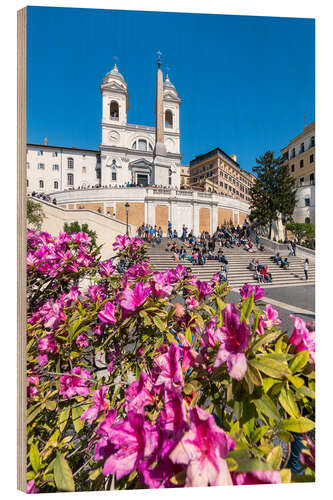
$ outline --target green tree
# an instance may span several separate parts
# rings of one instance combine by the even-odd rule
[[[269,224],[269,238],[271,238],[272,228],[273,222],[277,220],[280,213],[284,219],[292,220],[292,216],[296,202],[296,192],[294,188],[294,181],[290,175],[286,164],[283,164],[283,159],[280,157],[274,158],[274,153],[268,150],[264,155],[255,160],[257,164],[253,169],[257,177],[256,181],[251,190],[250,220],[256,220],[258,225],[264,225]]]
[[[305,242],[310,248],[314,248],[315,238],[315,228],[314,224],[308,223],[294,223],[296,222],[287,224],[287,230],[291,231],[294,235],[296,239],[298,244]]]
[[[28,227],[37,231],[40,231],[45,215],[42,208],[41,204],[32,200],[29,197],[27,200],[27,219]]]
[[[70,234],[81,232],[87,233],[88,235],[91,239],[91,243],[93,247],[97,247],[97,234],[94,230],[89,229],[88,224],[84,223],[85,224],[80,225],[78,221],[75,221],[69,224],[65,223],[64,226],[64,231],[69,233]]]

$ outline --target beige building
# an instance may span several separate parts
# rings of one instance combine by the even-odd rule
[[[180,186],[184,188],[190,186],[190,166],[186,165],[180,165]]]
[[[290,174],[295,180],[297,189],[296,197],[297,201],[294,213],[294,218],[295,222],[315,223],[315,121],[304,128],[303,132],[291,140],[288,145],[281,150],[281,154],[285,161],[288,163]]]
[[[288,163],[291,176],[295,178],[297,187],[308,185],[315,185],[315,122],[314,122],[304,128],[303,132],[290,140],[289,144],[281,150],[281,155]]]
[[[217,148],[205,154],[197,156],[194,160],[190,161],[190,186],[194,189],[203,191],[214,192],[250,203],[250,190],[255,181],[254,175],[240,168],[236,155],[229,156],[219,148]]]

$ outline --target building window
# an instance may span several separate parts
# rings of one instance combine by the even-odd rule
[[[304,183],[304,177],[301,177],[299,180],[300,185],[301,187]]]
[[[117,102],[115,101],[111,101],[110,106],[110,116],[111,120],[119,121],[119,106]]]
[[[315,145],[315,136],[312,136],[311,138],[310,147],[314,147]]]
[[[295,156],[295,148],[293,148],[291,154],[291,158],[294,158]]]
[[[82,167],[82,173],[86,173],[86,167],[84,167],[86,166]]]
[[[28,161],[26,164],[26,168],[29,169],[30,167],[30,165]]]
[[[149,150],[152,151],[153,151],[153,148],[151,144],[149,142]]]
[[[116,172],[112,172],[112,181],[116,181],[117,179],[117,173]]]
[[[75,168],[74,167],[74,162],[73,158],[67,158],[67,167],[71,169]]]
[[[39,150],[37,154],[38,156],[42,156],[43,155],[43,151],[41,150]]]
[[[139,139],[138,142],[138,150],[141,151],[147,151],[147,141],[142,139]]]
[[[39,182],[39,188],[44,188],[44,182],[45,181],[41,180]]]
[[[72,186],[74,185],[74,175],[72,173],[68,173],[70,174],[67,174],[67,185]]]
[[[310,184],[314,184],[315,178],[314,177],[314,173],[311,173],[309,177],[310,183]]]
[[[166,110],[165,115],[165,128],[172,128],[173,126],[173,115],[171,110]]]
[[[288,160],[289,153],[288,155],[288,153],[290,152],[286,151],[288,152],[284,152],[283,155],[283,160]]]
[[[59,184],[58,181],[54,181],[54,189],[58,189],[59,188]]]
[[[96,170],[96,175],[97,179],[99,179],[100,181],[101,177],[101,170],[102,169],[98,168]]]
[[[45,164],[42,163],[38,163],[38,169],[45,169]]]
[[[132,149],[136,150],[137,148],[136,140],[132,145]]]
[[[310,218],[308,217],[305,218],[305,223],[308,224],[310,224]]]
[[[308,207],[310,206],[310,198],[305,198],[305,206]]]
[[[53,150],[52,155],[53,157],[57,157],[58,156],[58,152],[54,151]]]
[[[295,170],[295,166],[293,163],[291,166],[291,172],[294,172]]]
[[[310,157],[310,163],[313,163],[314,161],[314,154],[311,154]]]
[[[304,143],[301,143],[300,149],[300,153],[303,153],[304,151]]]
[[[304,160],[302,160],[304,159],[300,160],[300,168],[303,168],[304,166]]]
[[[26,181],[27,185],[26,183],[27,187],[29,187],[29,180],[27,179]]]
[[[52,170],[55,171],[59,171],[59,165],[57,164],[53,164],[52,166]]]

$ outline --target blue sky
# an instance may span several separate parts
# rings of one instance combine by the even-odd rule
[[[157,50],[161,50],[163,67],[169,67],[169,75],[182,100],[180,117],[182,164],[188,164],[191,159],[218,146],[229,155],[235,153],[242,168],[250,171],[257,157],[269,149],[278,153],[289,141],[303,130],[305,115],[307,125],[315,119],[315,22],[310,19],[163,13],[85,9],[28,7],[28,142],[41,143],[46,135],[50,145],[96,149],[100,143],[101,97],[99,86],[103,77],[114,65],[113,57],[118,56],[118,68],[128,83],[130,102],[127,122],[154,126],[155,79]]]

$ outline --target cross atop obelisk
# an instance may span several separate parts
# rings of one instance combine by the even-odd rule
[[[155,108],[156,118],[156,130],[155,151],[155,155],[162,156],[166,155],[166,148],[164,142],[164,133],[163,98],[163,73],[161,69],[161,57],[162,53],[159,51],[157,52],[158,58],[158,67],[156,79],[156,104]]]

